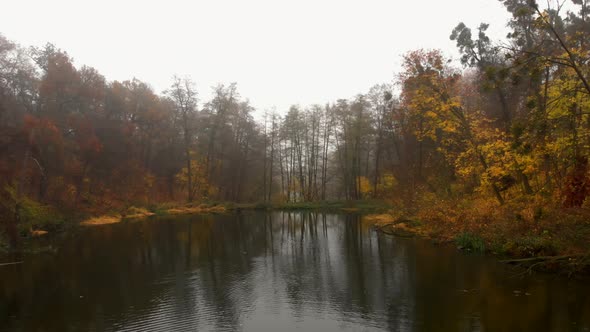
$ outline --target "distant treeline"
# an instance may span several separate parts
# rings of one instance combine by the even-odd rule
[[[139,79],[107,82],[97,70],[86,66],[76,68],[68,54],[52,45],[24,48],[0,36],[0,178],[1,214],[8,225],[26,218],[20,209],[28,202],[65,210],[108,209],[132,204],[145,205],[168,201],[301,202],[333,199],[396,198],[412,199],[418,193],[427,192],[442,197],[474,194],[488,196],[503,205],[507,200],[543,195],[564,206],[582,206],[589,192],[588,159],[590,148],[590,9],[586,0],[572,0],[574,11],[562,12],[561,7],[541,8],[532,0],[503,0],[511,16],[507,39],[498,43],[487,38],[485,23],[473,31],[461,23],[450,33],[460,52],[463,69],[457,68],[437,50],[417,50],[404,55],[402,72],[394,78],[402,92],[397,96],[390,85],[376,85],[366,93],[324,105],[296,106],[277,112],[265,112],[263,122],[253,121],[253,107],[238,93],[236,84],[215,86],[211,100],[199,100],[195,85],[187,78],[174,78],[169,89],[160,95]]]

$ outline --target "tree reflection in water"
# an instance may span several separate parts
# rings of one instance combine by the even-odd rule
[[[513,277],[515,272],[489,258],[459,254],[454,248],[433,245],[425,240],[393,238],[373,231],[365,226],[357,215],[296,212],[248,213],[232,215],[165,217],[88,229],[62,240],[57,253],[26,256],[22,265],[3,267],[0,271],[0,331],[146,331],[220,330],[267,331],[315,330],[330,331],[355,330],[433,331],[582,331],[590,327],[590,288],[583,283],[551,276]]]

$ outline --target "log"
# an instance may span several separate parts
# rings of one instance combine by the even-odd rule
[[[1,262],[0,266],[4,266],[15,265],[23,263],[22,261],[17,261],[19,262],[2,263]]]
[[[392,226],[388,232],[385,228],[386,227],[378,228],[377,231],[392,236],[402,237],[407,238],[411,238],[416,237],[416,233],[409,229],[403,228],[397,228],[393,226],[395,225],[390,224],[387,226]]]
[[[578,255],[573,255],[551,256],[542,256],[519,259],[505,260],[499,261],[502,263],[512,264],[519,263],[527,263],[545,261],[555,261],[574,258],[584,257],[586,255],[582,254],[576,254]]]
[[[413,220],[400,218],[392,222],[387,223],[379,225],[375,225],[376,228],[380,230],[381,230],[389,226],[395,226],[399,224],[406,223],[411,223],[412,221]]]

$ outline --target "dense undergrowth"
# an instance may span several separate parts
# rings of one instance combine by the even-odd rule
[[[458,248],[468,251],[482,253],[487,252],[510,258],[559,257],[568,258],[564,263],[538,267],[557,271],[569,268],[563,265],[574,265],[577,270],[588,271],[588,255],[590,251],[590,210],[586,205],[576,208],[564,208],[554,197],[532,196],[509,200],[501,206],[491,198],[474,196],[466,197],[441,198],[424,192],[409,205],[399,202],[392,203],[393,208],[385,214],[371,216],[364,219],[389,233],[408,233],[429,238],[437,242],[454,243]],[[581,263],[568,257],[581,257],[585,260]]]

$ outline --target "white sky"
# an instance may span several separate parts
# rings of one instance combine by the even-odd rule
[[[196,82],[201,100],[209,98],[211,87],[219,83],[237,82],[241,95],[248,98],[260,110],[275,106],[282,113],[292,104],[308,105],[328,102],[366,92],[373,84],[391,82],[399,69],[401,55],[417,48],[441,48],[446,54],[458,58],[454,43],[448,39],[452,30],[461,20],[474,30],[480,22],[490,23],[489,35],[497,39],[504,39],[508,14],[498,0],[356,0],[202,0],[194,1],[104,0],[98,1],[76,0],[5,0],[1,7],[0,33],[24,46],[34,45],[39,46],[49,41],[71,54],[77,66],[85,64],[96,68],[109,80],[125,80],[135,77],[152,85],[157,93],[168,87],[174,74],[189,76]]]

